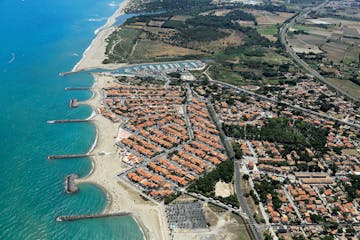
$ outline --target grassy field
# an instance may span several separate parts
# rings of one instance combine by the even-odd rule
[[[313,53],[317,54],[322,53],[322,52],[318,46],[319,45],[314,44],[310,44],[306,41],[302,40],[302,34],[298,34],[298,35],[289,36],[288,38],[290,46],[294,49],[295,52],[300,53]],[[310,42],[312,41],[307,40]]]
[[[256,17],[256,21],[257,21],[259,25],[269,25],[281,24],[288,19],[294,15],[293,13],[279,12],[273,12],[262,10],[258,10],[250,9],[246,11],[252,14]]]
[[[296,35],[300,40],[305,42],[310,45],[317,45],[319,46],[325,43],[326,43],[326,39],[324,37],[311,34],[300,34]]]
[[[283,78],[283,75],[279,72],[284,72],[287,66],[289,70],[294,70],[293,66],[288,58],[277,53],[271,49],[248,47],[246,48],[232,49],[217,55],[218,62],[222,62],[222,65],[214,64],[214,67],[210,68],[209,72],[212,78],[237,85],[242,85],[249,84],[253,85],[272,84],[279,84],[278,80]]]
[[[308,33],[317,29],[317,28],[312,26],[299,24],[296,24],[292,26],[292,28],[297,30],[302,31],[308,32]]]
[[[221,39],[204,43],[202,43],[195,47],[200,49],[206,52],[217,52],[230,46],[236,46],[242,44],[244,41],[245,36],[241,32],[233,31],[228,31],[229,35]]]
[[[142,30],[133,28],[122,27],[113,32],[108,38],[107,40],[108,44],[106,48],[106,53],[108,57],[108,61],[111,62],[119,62],[123,61],[127,58],[128,58],[136,41],[137,37],[138,37]]]
[[[264,35],[276,35],[278,31],[276,25],[264,25],[257,27],[257,31],[261,34]]]
[[[326,55],[328,58],[337,62],[340,62],[344,58],[348,47],[346,44],[342,44],[331,42],[329,43],[324,44],[326,45],[321,46],[321,49],[326,52]]]
[[[203,71],[191,71],[191,74],[195,76],[196,79],[199,79],[202,75],[203,77]]]
[[[242,85],[246,83],[243,78],[240,74],[236,72],[231,69],[227,68],[223,66],[217,65],[213,65],[209,70],[210,76],[214,79],[222,81],[235,85]]]
[[[267,52],[261,59],[266,62],[269,63],[273,64],[278,65],[284,64],[289,62],[289,60],[288,58],[274,52]]]
[[[359,98],[360,94],[360,86],[348,80],[346,80],[335,78],[327,78],[327,80],[328,80],[338,87],[340,88],[352,96]]]
[[[169,58],[179,56],[186,56],[202,54],[201,52],[194,50],[175,46],[158,41],[146,40],[139,40],[137,44],[131,57],[131,59],[148,59],[165,58],[163,57]]]
[[[346,52],[344,57],[343,62],[346,66],[347,65],[351,63],[359,63],[359,61],[360,47],[355,46],[353,47],[349,47]]]

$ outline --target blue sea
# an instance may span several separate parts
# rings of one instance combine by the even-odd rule
[[[86,123],[66,124],[47,124],[46,121],[51,119],[86,118],[92,113],[88,106],[82,106],[76,109],[69,109],[69,99],[74,98],[84,100],[90,97],[92,93],[85,91],[63,91],[66,86],[92,86],[93,79],[85,72],[61,78],[58,73],[71,70],[94,37],[94,31],[105,23],[107,18],[112,15],[119,3],[103,0],[0,0],[0,157],[0,239],[114,239],[144,239],[135,221],[130,217],[85,220],[74,222],[55,222],[56,216],[61,215],[94,213],[101,212],[107,204],[106,195],[97,187],[86,184],[80,185],[80,191],[74,195],[67,195],[64,191],[64,177],[72,172],[84,177],[91,169],[90,159],[47,160],[47,155],[58,154],[85,153],[89,150],[95,139],[95,126]]]

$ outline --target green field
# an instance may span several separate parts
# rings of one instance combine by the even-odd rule
[[[360,94],[360,86],[354,83],[349,80],[340,79],[336,78],[327,78],[327,80],[328,80],[338,87],[342,89],[344,91],[350,95],[354,97],[359,98]]]
[[[209,70],[210,76],[214,79],[225,82],[235,85],[241,85],[246,83],[243,78],[240,74],[224,66],[218,65],[213,65]]]
[[[316,29],[317,29],[317,27],[305,25],[297,24],[296,24],[291,27],[297,30],[306,32],[310,32]]]
[[[331,25],[329,26],[319,27],[319,25],[305,25],[299,24],[295,24],[291,27],[293,28],[300,31],[308,32],[308,33],[312,31],[317,30],[322,31],[329,32],[335,27]]]
[[[257,27],[257,30],[260,34],[265,35],[270,35],[272,36],[277,34],[278,30],[276,26],[277,25],[265,25]]]
[[[121,27],[123,28],[119,28],[110,35],[107,39],[108,44],[106,48],[106,52],[105,52],[108,57],[108,59],[104,60],[104,62],[109,63],[113,63],[125,61],[129,56],[135,43],[137,38],[141,32],[143,30],[133,28]]]

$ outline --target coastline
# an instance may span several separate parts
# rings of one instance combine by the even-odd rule
[[[92,73],[93,81],[91,98],[80,103],[89,105],[93,111],[90,117],[96,129],[96,136],[93,144],[87,153],[92,154],[90,158],[92,166],[91,170],[85,177],[74,180],[76,184],[87,183],[93,184],[99,187],[105,193],[107,200],[107,204],[102,213],[127,212],[131,212],[133,218],[142,232],[145,239],[150,239],[163,240],[168,239],[166,221],[165,217],[161,210],[161,206],[155,204],[142,198],[138,190],[133,188],[121,180],[117,175],[130,167],[122,162],[115,143],[121,123],[115,123],[99,114],[97,114],[96,109],[102,106],[102,94],[101,90],[114,84],[112,77],[104,75],[100,73]],[[109,70],[121,67],[127,64],[117,64],[105,65],[101,63],[105,57],[106,39],[115,29],[113,25],[118,17],[124,14],[124,9],[131,0],[124,0],[116,11],[107,21],[105,25],[95,31],[96,37],[84,53],[81,60],[73,67],[72,72],[78,72],[91,69],[98,68]]]
[[[93,69],[99,68],[112,70],[121,67],[127,64],[103,64],[102,62],[105,58],[105,52],[106,46],[105,42],[107,37],[117,28],[113,26],[117,18],[125,13],[124,11],[126,6],[129,4],[130,0],[123,0],[123,1],[113,15],[109,17],[107,21],[103,26],[94,31],[95,36],[88,48],[84,52],[80,61],[76,63],[71,72],[76,72]]]
[[[101,89],[115,84],[111,76],[102,75],[101,73],[93,73],[94,82],[92,90],[94,95],[88,100],[81,103],[86,104],[90,106],[95,114],[92,118],[96,129],[96,137],[93,145],[89,151],[92,155],[90,159],[92,163],[92,168],[88,175],[82,178],[75,180],[76,184],[87,183],[93,184],[99,187],[106,194],[107,200],[107,205],[103,211],[104,213],[125,212],[131,212],[134,219],[143,233],[145,239],[167,239],[164,224],[164,215],[161,211],[160,207],[149,201],[144,200],[140,195],[138,191],[132,188],[122,181],[116,176],[121,172],[129,168],[129,166],[121,162],[121,161],[115,141],[118,134],[120,123],[114,123],[110,120],[96,113],[96,109],[102,106],[102,96]]]

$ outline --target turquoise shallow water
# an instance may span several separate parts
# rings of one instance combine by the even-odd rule
[[[45,124],[48,119],[85,118],[91,114],[91,109],[85,105],[73,110],[68,107],[70,98],[86,99],[92,96],[90,92],[72,91],[63,91],[66,86],[90,86],[93,81],[88,74],[82,73],[63,78],[58,76],[59,72],[71,70],[94,37],[94,30],[104,24],[106,20],[116,9],[110,5],[111,1],[95,0],[80,0],[76,1],[64,0],[0,0],[0,162],[0,239],[142,239],[141,232],[135,221],[131,217],[89,220],[65,223],[57,223],[54,218],[59,215],[93,213],[102,211],[106,204],[105,194],[97,187],[85,184],[80,186],[80,193],[70,196],[65,194],[63,187],[65,176],[72,172],[84,176],[91,170],[91,162],[87,159],[48,161],[47,156],[53,154],[82,153],[89,151],[95,137],[95,129],[93,125],[85,123],[73,124]],[[9,64],[13,52],[16,58]]]

